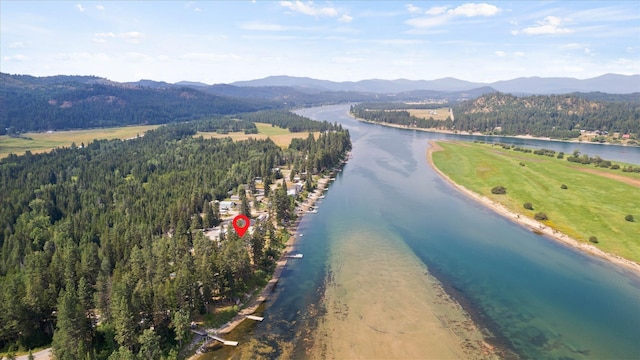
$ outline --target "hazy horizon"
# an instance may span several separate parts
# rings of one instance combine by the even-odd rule
[[[348,1],[333,2],[281,1],[208,2],[123,2],[105,1],[49,2],[4,0],[0,4],[0,52],[1,72],[39,76],[70,75],[92,75],[119,82],[134,82],[143,79],[173,83],[187,81],[215,84],[252,80],[283,75],[341,82],[373,79],[392,80],[431,80],[449,77],[471,82],[489,83],[523,77],[566,77],[586,79],[611,73],[625,75],[640,74],[640,4],[633,2],[485,2],[390,1],[376,2]]]

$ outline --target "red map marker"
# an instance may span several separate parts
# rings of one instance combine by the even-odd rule
[[[245,215],[241,214],[239,215],[238,215],[233,219],[232,224],[237,234],[241,237],[243,237],[250,225],[250,223],[249,218]],[[242,225],[237,224],[241,221],[245,223]]]

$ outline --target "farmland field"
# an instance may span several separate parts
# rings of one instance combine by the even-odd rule
[[[435,120],[445,120],[449,115],[449,107],[441,107],[443,108],[431,109],[407,109],[410,115],[420,118],[428,119],[432,117]]]
[[[39,153],[46,152],[58,147],[69,147],[73,143],[79,146],[83,143],[87,144],[97,139],[127,139],[142,135],[147,131],[158,127],[161,125],[151,125],[147,126],[133,126],[93,129],[83,130],[63,131],[59,131],[48,133],[23,133],[21,138],[14,138],[4,135],[0,137],[0,158],[4,158],[11,153],[21,155],[28,151],[35,153]]]
[[[229,137],[236,141],[246,140],[250,138],[257,139],[262,139],[271,138],[275,144],[283,148],[288,147],[292,139],[297,138],[307,138],[309,133],[307,132],[290,133],[288,129],[281,128],[276,126],[272,127],[271,124],[255,123],[258,129],[258,134],[246,134],[243,132],[234,132],[226,134],[221,134],[214,132],[198,132],[195,137],[203,136],[205,138],[224,138]],[[315,132],[313,136],[317,138],[319,133]]]

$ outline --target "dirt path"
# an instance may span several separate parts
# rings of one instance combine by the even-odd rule
[[[636,179],[621,175],[609,173],[595,169],[587,168],[572,167],[575,169],[584,172],[601,176],[619,181],[636,187],[640,187],[640,179]]]
[[[46,349],[42,350],[32,354],[35,360],[51,360],[53,359],[53,355],[51,347]],[[17,360],[28,360],[28,355],[21,355],[16,357]]]

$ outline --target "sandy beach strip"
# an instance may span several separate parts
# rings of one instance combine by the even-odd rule
[[[499,214],[537,233],[589,254],[599,257],[611,262],[635,273],[640,275],[640,264],[616,255],[605,252],[592,245],[574,239],[554,229],[524,215],[513,212],[503,205],[486,197],[476,193],[455,182],[435,166],[432,157],[433,152],[444,150],[439,146],[437,142],[432,140],[427,150],[427,160],[430,166],[444,179],[452,186],[462,193],[475,200]]]

